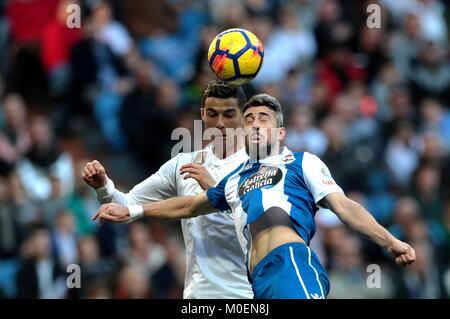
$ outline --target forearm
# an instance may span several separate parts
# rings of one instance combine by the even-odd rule
[[[150,217],[159,219],[176,220],[190,218],[216,211],[212,207],[205,194],[202,193],[195,196],[189,196],[177,197],[162,201],[153,203],[147,203],[143,205],[144,217]]]
[[[359,204],[351,200],[348,200],[341,211],[337,213],[338,216],[342,222],[351,228],[367,236],[372,240],[378,244],[383,247],[388,247],[394,238],[383,226],[381,226],[367,210]]]
[[[194,211],[190,207],[192,204],[195,196],[189,196],[185,197],[177,197],[162,201],[153,203],[147,203],[143,205],[144,217],[150,217],[158,219],[177,220],[187,218],[194,217]]]

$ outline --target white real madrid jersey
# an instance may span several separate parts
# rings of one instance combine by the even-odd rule
[[[186,248],[186,273],[183,297],[187,299],[220,299],[253,298],[252,288],[248,280],[244,253],[240,246],[239,236],[243,233],[237,234],[231,210],[223,212],[219,212],[180,221]],[[184,179],[179,170],[182,165],[193,162],[202,163],[208,170],[215,180],[219,181],[248,159],[245,148],[222,160],[218,159],[214,154],[211,145],[202,150],[190,153],[181,153],[167,162],[154,174],[136,186],[127,194],[122,193],[114,188],[114,184],[109,180],[107,186],[97,191],[98,200],[103,203],[112,201],[126,205],[135,205],[158,201],[177,196],[188,196],[195,195],[203,191],[195,179]]]

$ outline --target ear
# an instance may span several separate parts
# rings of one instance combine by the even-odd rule
[[[280,127],[282,128],[279,128],[278,138],[279,142],[283,141],[285,139],[286,135],[286,131],[285,127]]]
[[[201,120],[204,121],[205,119],[205,114],[204,109],[202,106],[200,109]]]

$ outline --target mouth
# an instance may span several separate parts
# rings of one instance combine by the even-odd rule
[[[254,143],[258,143],[263,140],[263,136],[261,134],[257,133],[252,133],[254,134],[251,134],[250,138],[250,142]]]

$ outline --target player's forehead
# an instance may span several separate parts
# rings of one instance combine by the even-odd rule
[[[268,115],[271,117],[275,117],[275,113],[270,107],[266,106],[251,106],[247,108],[244,113],[244,117],[262,115]]]
[[[207,97],[205,100],[204,107],[205,110],[214,110],[220,112],[220,111],[224,111],[232,109],[239,110],[238,100],[237,99],[233,97],[227,98]]]

